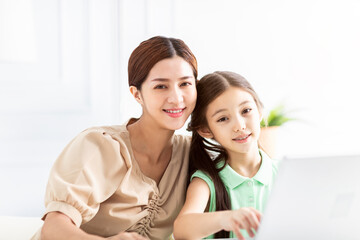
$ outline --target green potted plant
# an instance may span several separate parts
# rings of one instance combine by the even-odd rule
[[[269,113],[265,116],[263,118],[260,124],[261,130],[259,141],[260,147],[271,157],[276,157],[277,155],[276,148],[277,146],[278,128],[289,121],[295,120],[289,117],[284,105],[280,104],[271,109]]]

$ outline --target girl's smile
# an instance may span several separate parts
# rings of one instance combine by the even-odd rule
[[[252,134],[251,133],[249,134],[244,134],[240,135],[235,138],[231,139],[234,141],[238,143],[245,143],[247,142],[249,138]]]

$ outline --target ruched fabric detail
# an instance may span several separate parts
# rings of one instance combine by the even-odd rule
[[[159,212],[160,208],[159,203],[159,196],[156,194],[154,194],[152,198],[149,201],[148,205],[144,207],[144,211],[145,209],[148,213],[147,215],[138,222],[134,228],[135,231],[144,236],[149,236],[150,230],[153,226],[153,223],[156,216]]]

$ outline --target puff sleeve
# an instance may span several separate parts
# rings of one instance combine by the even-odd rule
[[[117,189],[126,173],[127,169],[125,162],[120,153],[121,143],[113,138],[103,130],[94,128],[86,130],[81,133],[68,144],[55,162],[50,174],[45,195],[45,200],[46,212],[43,218],[44,219],[47,213],[55,211],[61,212],[71,218],[78,228],[83,223],[87,222],[93,218],[99,210],[100,204],[110,197]]]

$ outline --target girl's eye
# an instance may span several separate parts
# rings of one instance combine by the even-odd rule
[[[223,122],[229,119],[227,117],[223,117],[219,119],[218,118],[217,122]]]
[[[189,82],[183,82],[183,84],[182,82],[180,86],[186,86],[193,85]]]
[[[157,85],[153,88],[156,89],[164,89],[167,87],[164,85]]]
[[[248,113],[253,109],[249,108],[244,109],[242,112],[244,114]]]

